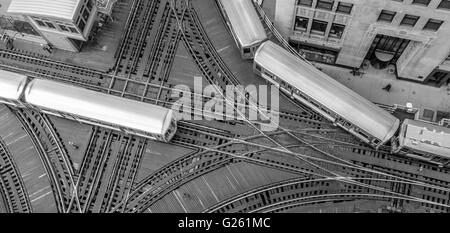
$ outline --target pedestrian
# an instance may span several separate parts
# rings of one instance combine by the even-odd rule
[[[76,150],[80,149],[79,148],[79,146],[73,142],[71,141],[69,141],[69,145],[70,145]]]
[[[382,89],[388,92],[390,92],[390,90],[392,86],[393,85],[389,84],[384,87]]]

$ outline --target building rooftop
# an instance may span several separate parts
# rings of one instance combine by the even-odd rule
[[[0,16],[2,16],[6,14],[11,1],[13,0],[0,0]]]
[[[26,0],[11,0],[7,13],[12,14],[20,14],[41,16],[59,18],[72,20],[78,7],[80,0]]]

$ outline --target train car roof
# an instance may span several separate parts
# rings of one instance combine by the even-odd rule
[[[7,12],[11,14],[20,14],[59,18],[71,20],[73,19],[78,8],[80,0],[11,0],[11,2]]]
[[[163,134],[169,126],[172,114],[171,110],[159,106],[131,100],[94,91],[57,82],[45,80],[35,79],[29,83],[25,92],[25,100],[30,104],[45,108],[68,113],[112,124],[156,134]]]
[[[265,30],[262,24],[254,7],[251,2],[253,0],[219,0],[221,5],[223,6],[239,43],[243,46],[249,46],[259,42],[264,41],[267,37]]]
[[[325,106],[338,114],[348,121],[381,140],[384,143],[393,137],[399,126],[399,120],[390,114],[345,86],[289,52],[272,42],[268,41],[261,45],[255,54],[254,61],[275,75],[282,78],[290,84]]]
[[[448,128],[433,124],[415,120],[406,119],[403,123],[403,125],[401,134],[403,145],[416,150],[428,152],[432,153],[449,158],[450,156],[450,128]]]
[[[19,100],[20,97],[26,85],[27,80],[27,76],[7,71],[1,70],[0,71],[0,97],[7,99]]]

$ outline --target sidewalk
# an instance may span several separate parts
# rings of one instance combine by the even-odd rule
[[[446,86],[439,88],[403,80],[398,80],[394,74],[389,74],[387,69],[382,70],[378,70],[370,66],[366,70],[360,70],[366,74],[359,76],[354,76],[350,72],[351,70],[339,67],[319,63],[315,63],[316,66],[322,69],[322,71],[346,86],[350,88],[362,96],[373,102],[386,105],[392,105],[396,104],[404,106],[408,103],[412,103],[414,108],[417,108],[421,110],[428,109],[433,111],[450,112],[450,91],[448,91]],[[382,89],[384,87],[390,83],[392,87],[389,92]]]
[[[366,73],[361,76],[354,76],[349,72],[352,70],[335,66],[318,63],[313,63],[318,67],[322,68],[325,73],[348,87],[369,100],[376,103],[391,106],[395,104],[404,106],[408,103],[412,103],[413,107],[422,111],[425,109],[437,112],[440,111],[440,113],[435,114],[434,118],[438,115],[446,115],[450,114],[450,90],[445,87],[438,88],[418,83],[397,79],[394,74],[389,74],[387,69],[382,70],[378,70],[370,66],[366,69],[361,71]],[[277,0],[264,0],[263,7],[269,17],[273,20]],[[389,92],[381,89],[390,83],[392,87]]]

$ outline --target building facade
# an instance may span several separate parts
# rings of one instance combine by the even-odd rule
[[[386,68],[391,72],[402,78],[438,86],[450,84],[450,0],[276,0],[275,22],[281,31],[290,41],[293,46],[301,50],[308,51],[307,56],[313,60],[352,67],[360,67],[369,63],[375,67],[382,69]]]
[[[6,13],[12,17],[22,17],[31,24],[34,29],[38,32],[41,37],[55,48],[76,52],[79,51],[83,42],[88,40],[89,34],[96,19],[97,9],[95,0],[60,0],[56,1],[52,0],[10,0],[9,6]]]

